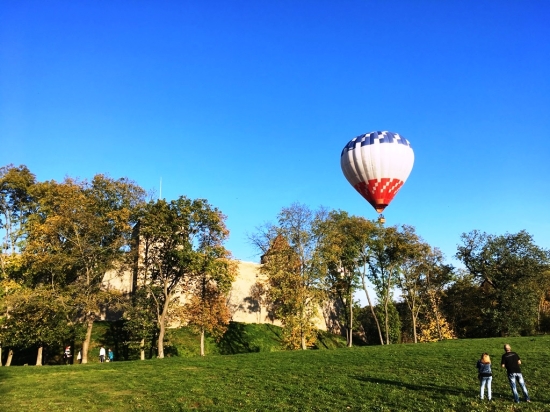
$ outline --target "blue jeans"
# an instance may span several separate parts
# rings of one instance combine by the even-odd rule
[[[516,377],[522,389],[525,398],[525,402],[530,400],[526,386],[523,377],[521,373],[510,373],[512,374],[508,374],[508,377],[513,394],[515,402],[519,402],[519,396],[517,391],[516,382]]]
[[[488,376],[490,377],[482,377],[480,381],[480,398],[484,400],[484,391],[486,384],[487,386],[487,396],[488,400],[492,400],[491,382],[492,384],[492,376]]]

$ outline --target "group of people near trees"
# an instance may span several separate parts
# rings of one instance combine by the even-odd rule
[[[114,352],[109,347],[106,353],[105,347],[101,345],[99,352],[99,363],[110,362],[114,362]],[[71,346],[66,346],[63,354],[64,364],[68,365],[72,363],[72,355]],[[82,353],[80,349],[77,355],[77,360],[79,364],[82,363]]]
[[[506,369],[508,380],[516,403],[520,402],[516,381],[520,385],[526,402],[531,402],[525,382],[520,368],[521,362],[519,355],[511,350],[511,346],[505,343],[504,348],[505,353],[501,356],[501,367]],[[490,402],[492,399],[492,373],[490,357],[488,353],[483,353],[477,362],[476,366],[478,370],[478,378],[480,382],[480,397],[483,401],[485,393],[485,388],[487,388],[487,398]]]

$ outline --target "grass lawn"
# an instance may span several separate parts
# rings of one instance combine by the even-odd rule
[[[81,365],[0,368],[0,411],[175,411],[188,410],[229,411],[544,411],[550,411],[550,389],[549,336],[534,337],[457,340],[427,344],[379,346],[325,350],[262,352],[231,355],[212,355],[205,357],[173,357],[168,359]],[[521,355],[523,372],[533,403],[514,404],[505,373],[499,366],[502,347],[507,342]],[[479,400],[476,362],[483,351],[490,352],[493,363],[493,402]]]

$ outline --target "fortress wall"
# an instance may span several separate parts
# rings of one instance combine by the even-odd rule
[[[251,262],[238,261],[238,273],[228,296],[228,302],[232,315],[232,320],[236,322],[249,323],[271,323],[280,326],[280,321],[271,321],[268,317],[267,307],[264,305],[260,308],[255,300],[251,298],[251,287],[259,281],[267,284],[267,279],[259,273],[260,264]],[[133,273],[129,270],[124,271],[116,270],[111,270],[105,273],[103,281],[103,288],[110,290],[114,289],[126,293],[131,293],[133,285]],[[323,312],[320,307],[318,317],[315,321],[316,327],[321,330],[327,330],[327,326],[323,316]]]

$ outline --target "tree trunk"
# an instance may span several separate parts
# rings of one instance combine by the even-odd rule
[[[416,344],[417,342],[416,317],[413,312],[412,317],[413,329],[413,333],[414,343]]]
[[[362,275],[362,282],[363,288],[366,294],[367,299],[371,312],[376,324],[378,332],[381,345],[385,345],[379,322],[374,310],[373,306],[371,302],[370,296],[368,292],[368,289],[365,282],[365,276],[363,272]]]
[[[539,299],[539,303],[537,313],[537,331],[540,332],[541,328],[541,314],[544,307],[545,297],[544,295]],[[0,353],[1,355],[1,351]]]
[[[36,362],[36,366],[42,366],[42,360],[43,350],[43,346],[40,346],[38,349]]]
[[[145,339],[143,338],[140,343],[140,358],[142,361],[145,360]]]
[[[162,312],[159,314],[157,309],[157,317],[159,325],[159,333],[157,343],[157,357],[162,359],[164,356],[164,339],[166,328],[166,321],[171,297],[168,291],[167,285],[165,283],[164,290],[164,300],[162,308]]]
[[[166,330],[166,318],[168,303],[165,299],[164,307],[163,305],[163,310],[159,318],[159,333],[157,341],[157,357],[163,360],[164,356],[164,338]]]
[[[442,339],[442,335],[440,325],[440,316],[437,303],[435,297],[432,296],[432,303],[435,316],[436,320],[436,328],[437,326],[438,337],[441,342]]]
[[[391,342],[389,338],[389,323],[388,308],[389,292],[388,290],[388,295],[386,296],[384,304],[385,318],[385,327],[386,343],[388,344],[392,343]]]
[[[93,320],[89,320],[87,324],[87,330],[85,339],[83,343],[82,350],[82,364],[87,364],[88,360],[88,353],[91,340],[93,325]]]
[[[352,339],[353,337],[353,301],[350,292],[349,312],[350,317],[349,318],[349,326],[348,331],[349,335],[348,342],[348,347],[352,347],[353,345]]]
[[[11,349],[9,349],[7,360],[5,366],[9,367],[10,365],[11,367],[11,364],[13,356],[13,350]]]
[[[302,350],[307,350],[307,347],[306,338],[304,334],[302,334],[301,339],[301,346]]]
[[[2,347],[0,344],[0,367],[3,366],[2,359]]]
[[[442,340],[442,336],[440,324],[440,319],[439,312],[436,308],[436,322],[438,334],[438,337],[440,341]]]
[[[200,339],[200,356],[205,356],[204,347],[204,339],[205,335],[204,330],[205,329],[201,328]]]
[[[164,316],[161,317],[162,321],[160,322],[159,333],[157,343],[157,357],[162,359],[163,357],[164,359],[164,345],[165,327]]]

